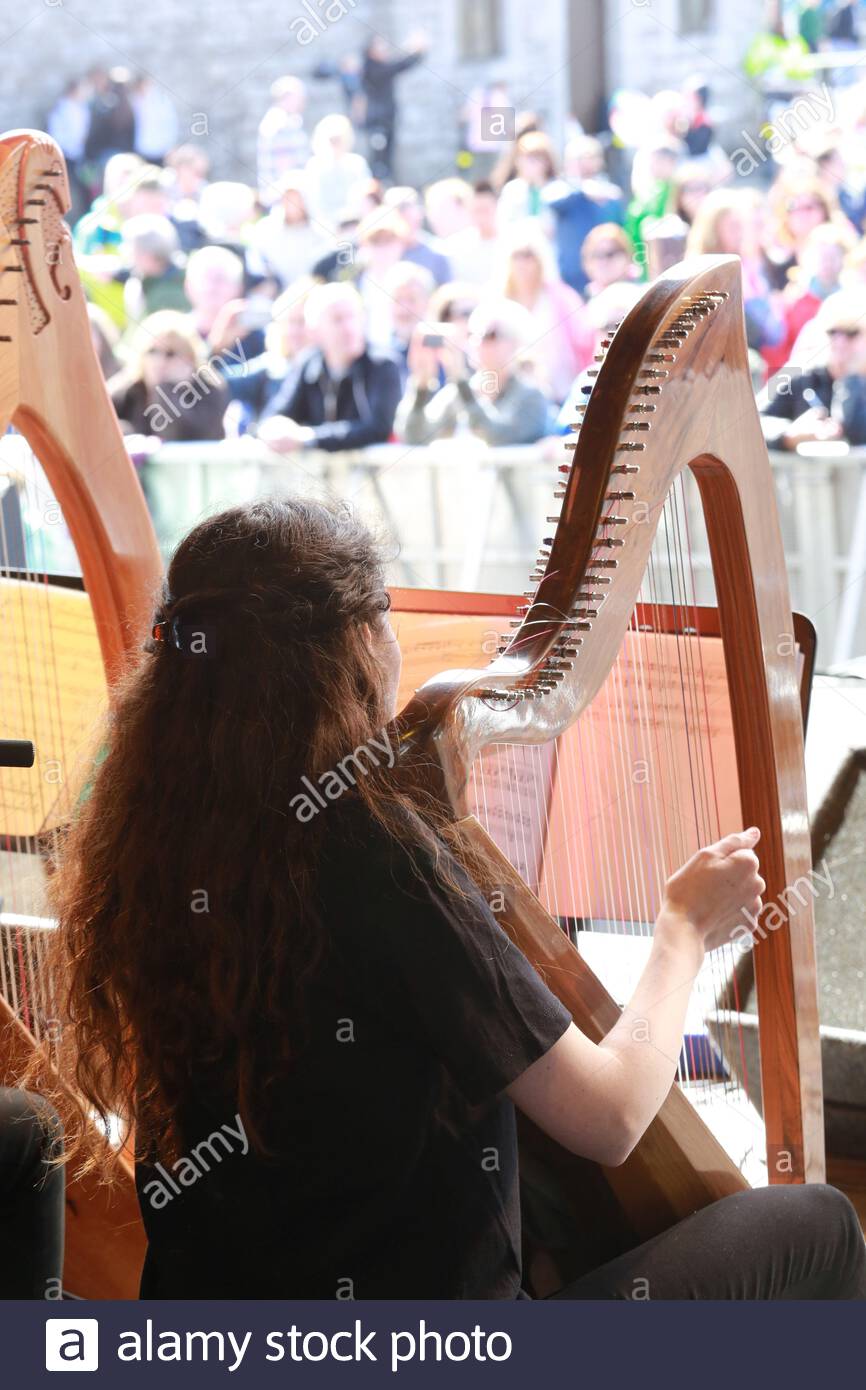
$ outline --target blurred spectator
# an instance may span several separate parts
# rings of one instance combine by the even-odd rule
[[[678,148],[665,136],[638,149],[635,155],[632,173],[633,196],[628,206],[625,219],[625,228],[634,246],[638,264],[646,266],[646,250],[643,234],[643,224],[648,219],[657,219],[665,215],[673,194],[675,173],[679,156]]]
[[[401,440],[413,445],[424,445],[453,434],[464,426],[493,446],[529,444],[543,437],[548,430],[549,408],[545,395],[522,375],[519,363],[532,335],[531,318],[521,306],[507,300],[486,299],[469,318],[468,353],[446,338],[442,347],[424,345],[425,329],[417,329],[409,353],[410,378],[397,414],[396,431]],[[440,363],[449,379],[446,385],[439,387]]]
[[[360,86],[365,105],[365,122],[371,166],[376,177],[386,181],[392,178],[394,134],[397,110],[395,88],[397,77],[421,61],[427,49],[427,38],[420,33],[411,37],[405,45],[402,56],[394,58],[395,48],[379,35],[372,35],[364,51],[360,75]]]
[[[814,53],[818,51],[820,42],[824,32],[823,0],[807,0],[801,5],[798,22],[798,31],[800,36],[806,44],[810,52]]]
[[[855,10],[855,0],[840,0],[835,4],[831,5],[825,19],[825,33],[832,48],[856,48],[858,37]]]
[[[47,119],[47,131],[60,147],[68,164],[76,166],[83,160],[90,123],[90,106],[88,86],[84,80],[80,78],[68,81],[61,95],[50,110]]]
[[[424,267],[432,274],[437,284],[442,284],[451,278],[450,266],[440,241],[424,230],[425,207],[420,195],[413,187],[394,187],[384,194],[383,207],[396,209],[408,227],[408,240],[403,253],[404,258]]]
[[[342,213],[332,234],[333,248],[313,264],[311,272],[316,279],[326,281],[355,280],[358,274],[357,261],[358,256],[357,235],[361,220],[355,210],[347,209]]]
[[[244,264],[235,253],[224,247],[207,246],[191,254],[188,260],[184,285],[190,308],[190,317],[193,329],[207,345],[210,352],[218,354],[237,337],[244,340],[246,356],[250,360],[264,351],[264,327],[270,316],[243,298]]]
[[[216,440],[224,437],[223,417],[228,400],[227,388],[216,370],[207,362],[204,344],[191,330],[187,316],[166,309],[145,319],[137,332],[128,369],[110,383],[112,399],[124,432],[136,436],[155,437],[162,441]]]
[[[770,189],[768,201],[772,221],[765,244],[768,258],[775,270],[778,286],[783,288],[789,273],[796,265],[808,237],[815,227],[839,218],[836,200],[815,175],[782,173],[774,182]]]
[[[103,376],[107,381],[115,376],[120,369],[120,360],[117,354],[120,335],[116,324],[104,310],[92,303],[88,303],[87,309],[91,332],[91,338]]]
[[[280,291],[302,276],[307,274],[326,249],[327,243],[323,230],[311,222],[307,206],[303,174],[295,173],[284,176],[280,199],[266,216],[253,227],[250,233],[246,259],[248,271],[256,278],[275,280]]]
[[[424,204],[429,224],[434,234],[443,244],[472,225],[473,188],[462,178],[450,177],[429,184],[424,195]]]
[[[790,371],[782,370],[772,381],[759,402],[765,437],[771,447],[795,449],[798,444],[812,441],[843,440],[854,446],[866,444],[866,290],[857,294],[847,291],[828,296],[819,310],[816,321],[824,336],[824,363],[814,366],[792,367]]]
[[[208,180],[209,162],[207,154],[200,146],[185,144],[177,147],[166,156],[165,165],[169,177],[168,190],[171,206],[171,217],[178,231],[182,250],[187,253],[205,244],[205,234],[200,223],[200,199]]]
[[[72,205],[70,221],[74,223],[81,216],[89,201],[89,197],[83,173],[85,148],[90,125],[90,104],[89,89],[84,79],[76,79],[67,83],[62,93],[49,112],[46,123],[46,129],[59,146],[65,158],[69,176]]]
[[[501,154],[487,176],[499,195],[507,183],[517,177],[519,172],[517,162],[518,148],[523,137],[531,133],[541,132],[541,123],[536,112],[525,110],[517,110],[514,118],[515,130],[514,139],[506,144],[500,139]]]
[[[693,222],[703,201],[716,185],[710,168],[703,160],[686,160],[676,169],[669,198],[669,210],[690,226]]]
[[[693,75],[683,84],[685,129],[682,134],[689,153],[694,158],[706,155],[713,141],[714,133],[707,109],[709,98],[709,87],[702,75]]]
[[[176,106],[166,88],[144,74],[131,86],[131,101],[135,118],[135,149],[147,162],[159,164],[178,141],[179,125]]]
[[[393,332],[392,312],[393,303],[385,287],[385,280],[390,270],[402,259],[411,239],[411,230],[401,214],[396,211],[377,211],[370,215],[358,228],[356,238],[358,249],[356,286],[360,293],[364,308],[368,339],[371,345],[382,351],[388,351]]]
[[[323,60],[316,65],[311,74],[314,80],[329,80],[336,79],[340,86],[345,108],[345,113],[355,127],[363,125],[364,120],[365,102],[361,87],[362,56],[356,53],[347,53],[342,56],[338,62]]]
[[[590,343],[590,362],[601,349],[602,341],[613,333],[644,293],[644,287],[633,281],[622,280],[612,284],[599,291],[597,295],[586,304],[582,318]],[[566,433],[573,429],[580,419],[579,407],[586,406],[588,389],[593,383],[585,368],[576,378],[558,416],[558,425],[561,432]]]
[[[548,210],[544,195],[556,178],[556,160],[550,138],[541,131],[533,131],[522,136],[517,142],[515,152],[516,175],[506,183],[501,192],[498,205],[498,219],[501,228],[528,218],[537,217]]]
[[[560,278],[549,242],[540,229],[531,225],[514,230],[506,245],[506,254],[500,278],[500,290],[508,298],[520,303],[528,313],[535,353],[544,386],[554,401],[562,403],[577,373],[588,362],[590,347],[582,321],[582,298]]]
[[[391,357],[374,352],[365,341],[363,304],[355,288],[345,283],[318,286],[309,296],[306,306],[307,325],[316,346],[300,357],[270,403],[257,435],[276,451],[287,453],[303,448],[317,448],[332,451],[362,448],[389,440],[400,395],[400,376],[397,364]]]
[[[858,234],[862,233],[866,224],[866,188],[861,184],[852,186],[849,182],[849,171],[836,144],[822,149],[814,158],[819,181],[829,195],[831,200],[837,200],[840,208]]]
[[[114,68],[109,72],[96,68],[91,75],[92,96],[90,110],[90,122],[85,147],[85,158],[101,168],[111,155],[135,151],[135,113],[131,102],[132,76],[125,68]]]
[[[256,218],[256,193],[249,185],[230,181],[216,181],[205,185],[199,196],[199,222],[206,244],[230,250],[243,261],[251,228]]]
[[[179,237],[173,224],[168,218],[157,214],[141,214],[124,222],[122,234],[123,256],[127,269],[124,293],[124,304],[128,319],[135,323],[162,309],[188,310],[189,304],[184,289],[184,269],[181,261]]]
[[[392,332],[388,349],[401,369],[401,386],[405,384],[408,373],[407,359],[410,343],[416,327],[425,320],[435,283],[430,271],[422,266],[404,259],[392,267],[385,277],[384,288],[391,303]]]
[[[178,206],[188,202],[198,208],[200,196],[207,183],[210,165],[207,153],[201,146],[189,143],[179,145],[166,156],[165,165],[174,178],[169,187],[173,210],[176,214]]]
[[[469,322],[482,297],[481,287],[465,282],[453,281],[435,290],[427,307],[427,319],[431,325],[440,324],[449,325],[447,335],[449,344],[465,348],[468,340],[468,328]]]
[[[125,327],[127,318],[124,290],[126,276],[121,258],[124,225],[130,218],[138,216],[166,216],[169,210],[169,200],[162,171],[153,166],[146,165],[134,154],[114,155],[105,166],[104,192],[74,227],[73,240],[79,272],[88,297],[107,311],[121,329]]]
[[[748,345],[758,351],[776,347],[783,341],[785,330],[781,299],[771,286],[762,247],[765,230],[763,199],[755,189],[717,189],[703,200],[691,228],[687,242],[687,255],[718,254],[739,255],[741,263]]]
[[[554,232],[560,274],[565,282],[580,293],[584,290],[587,277],[582,258],[582,248],[585,237],[593,227],[606,223],[622,223],[625,213],[621,190],[604,176],[603,152],[599,141],[582,135],[570,141],[566,149],[564,178],[555,180],[546,190],[545,201],[555,219]]]
[[[791,273],[791,279],[782,296],[782,314],[785,325],[785,334],[780,344],[774,348],[764,347],[763,355],[771,375],[792,359],[802,363],[814,359],[815,346],[822,343],[822,330],[815,326],[815,334],[807,336],[804,329],[813,321],[823,301],[840,289],[841,277],[847,254],[853,249],[854,236],[829,223],[822,223],[811,232],[805,243],[799,264]],[[809,336],[814,338],[810,346]]]
[[[354,132],[346,116],[334,114],[324,117],[315,128],[312,139],[312,154],[305,167],[310,216],[328,229],[336,226],[344,209],[351,205],[359,186],[371,178],[370,170],[364,157],[353,152]]]
[[[108,252],[117,255],[121,246],[123,222],[129,217],[146,213],[165,215],[169,212],[169,199],[164,176],[158,167],[144,164],[137,155],[128,153],[113,156],[105,165],[103,191],[73,229],[73,242],[77,256],[85,257]]]
[[[640,277],[634,262],[632,245],[623,228],[615,223],[603,223],[590,230],[584,240],[582,248],[582,262],[587,281],[584,293],[589,299],[611,284]]]
[[[498,257],[500,249],[500,235],[497,216],[498,196],[491,183],[480,180],[471,192],[469,205],[471,221],[462,231],[457,231],[445,240],[445,248],[453,275],[457,280],[483,283],[489,280],[492,266]]]
[[[283,181],[287,175],[304,167],[309,156],[310,142],[304,127],[303,115],[306,102],[306,92],[303,82],[295,76],[287,75],[274,82],[270,90],[271,104],[260,122],[257,143],[257,178],[259,199],[265,208],[269,208],[280,199]]]
[[[283,384],[290,366],[311,344],[305,316],[306,301],[317,283],[310,277],[303,277],[290,286],[274,303],[272,318],[265,331],[265,349],[258,357],[229,365],[224,374],[232,399],[227,416],[227,433],[234,435],[243,433],[262,416]]]
[[[563,161],[563,178],[574,187],[580,187],[598,202],[623,202],[623,190],[608,178],[605,165],[604,148],[600,140],[593,135],[581,134],[571,138],[565,146]]]

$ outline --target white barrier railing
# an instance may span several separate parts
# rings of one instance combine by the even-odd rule
[[[222,507],[260,495],[298,492],[335,494],[348,499],[395,543],[393,580],[413,586],[522,592],[541,538],[549,532],[557,465],[567,459],[561,439],[523,448],[491,450],[468,435],[422,448],[388,444],[359,453],[302,452],[277,456],[253,438],[214,444],[168,445],[141,467],[142,481],[163,548],[167,552],[192,523]],[[826,666],[866,652],[866,617],[863,604],[866,581],[866,449],[838,451],[807,445],[796,453],[771,452],[793,606],[811,618],[818,632],[820,665]],[[692,560],[698,602],[713,602],[711,571],[697,490],[687,489]]]

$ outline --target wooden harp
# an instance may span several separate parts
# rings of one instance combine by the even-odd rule
[[[0,535],[0,608],[3,631],[3,726],[11,736],[33,739],[38,762],[34,770],[0,769],[0,892],[0,1082],[17,1075],[28,1052],[37,1043],[50,1046],[57,1015],[50,981],[41,966],[47,922],[41,900],[46,845],[72,812],[79,789],[74,761],[88,740],[93,711],[143,640],[163,566],[140,486],[124,445],[99,367],[64,216],[70,205],[65,164],[56,143],[37,132],[15,131],[0,138],[0,417],[4,434],[0,459],[7,486]],[[123,1159],[118,1187],[110,1193],[94,1179],[72,1179],[67,1187],[65,1288],[81,1297],[135,1297],[144,1244],[130,1163]],[[46,583],[56,534],[62,530],[75,548],[68,567],[81,573],[84,588]]]
[[[699,845],[754,822],[762,829],[761,868],[777,918],[754,946],[766,1173],[771,1182],[822,1180],[824,1171],[821,1073],[811,899],[791,905],[790,885],[808,882],[811,866],[804,772],[802,718],[786,572],[772,479],[748,371],[739,260],[708,255],[679,264],[660,277],[603,343],[557,496],[560,503],[514,630],[486,670],[451,670],[423,684],[397,721],[409,776],[439,798],[458,822],[458,839],[482,852],[504,890],[499,917],[506,928],[589,1036],[600,1039],[618,1017],[618,1005],[588,966],[582,950],[599,921],[611,937],[647,936],[657,910],[662,882]],[[732,1035],[711,1047],[713,1072],[684,1058],[685,1086],[675,1087],[627,1164],[603,1174],[618,1224],[617,1245],[595,1250],[596,1263],[747,1183],[739,1165],[685,1097],[720,1089],[722,1112],[743,1081],[737,1074],[736,1013],[725,992],[736,985],[734,948],[728,961],[713,962],[712,999]],[[709,696],[699,611],[688,576],[687,514],[678,497],[686,471],[694,477],[703,507],[723,651]],[[569,1158],[527,1127],[523,1148],[547,1195],[555,1188],[558,1217],[581,1225],[598,1196],[585,1162]],[[720,698],[729,710],[729,765],[713,769],[710,732]],[[498,760],[497,810],[518,785],[509,838],[481,780],[492,753]],[[565,1253],[539,1288],[580,1273],[580,1256]],[[735,779],[724,817],[715,803],[715,777]],[[636,761],[649,770],[639,791],[629,779]],[[582,812],[594,823],[591,837],[580,825]],[[499,849],[480,822],[499,835]]]

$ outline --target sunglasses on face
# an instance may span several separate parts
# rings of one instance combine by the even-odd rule
[[[146,349],[146,355],[151,356],[160,356],[169,360],[178,358],[184,356],[179,350],[173,347],[166,347],[153,344]]]
[[[605,248],[601,248],[591,251],[587,259],[608,261],[627,254],[621,247],[611,247]]]
[[[827,330],[828,336],[833,337],[841,336],[849,340],[852,340],[859,336],[862,330],[854,327],[833,327]]]

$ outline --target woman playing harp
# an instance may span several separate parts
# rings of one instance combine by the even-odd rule
[[[598,1044],[587,1037],[501,929],[482,891],[484,864],[470,877],[450,849],[451,826],[434,802],[395,781],[395,711],[400,662],[379,555],[369,535],[345,509],[296,500],[250,504],[201,523],[180,545],[171,563],[149,650],[117,690],[105,758],[65,842],[52,885],[60,965],[69,979],[69,1045],[80,1093],[102,1115],[120,1114],[135,1124],[138,1194],[149,1243],[141,1289],[144,1298],[517,1298],[523,1296],[515,1106],[567,1151],[617,1166],[637,1143],[669,1092],[682,1039],[686,998],[701,962],[760,901],[758,833],[751,829],[704,848],[668,879],[648,964],[620,1020]],[[560,1291],[564,1298],[865,1298],[866,1252],[852,1206],[837,1190],[819,1184],[750,1190],[725,1198]],[[68,1159],[87,1160],[85,1131],[65,1112]]]

